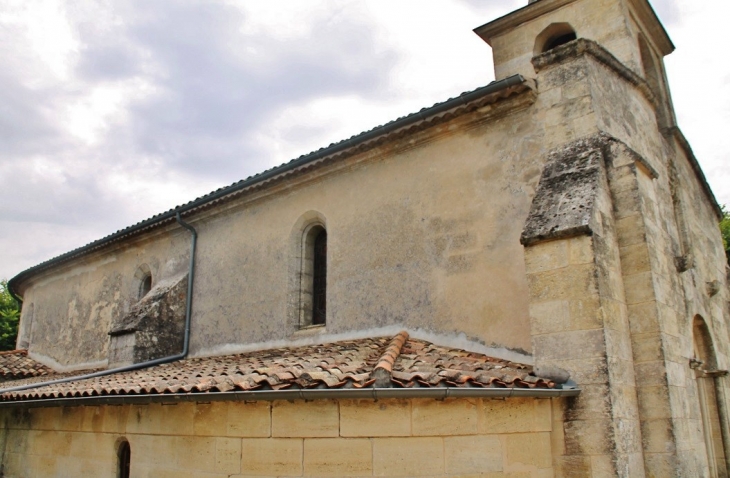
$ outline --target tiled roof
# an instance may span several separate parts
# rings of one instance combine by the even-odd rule
[[[532,367],[461,350],[438,346],[428,342],[409,338],[405,331],[392,338],[385,337],[344,341],[319,345],[283,348],[224,356],[189,359],[139,370],[3,394],[1,400],[45,399],[113,395],[184,394],[263,390],[365,388],[377,386],[404,388],[434,387],[555,388],[555,383],[532,376]],[[376,383],[376,376],[387,376],[387,383]],[[16,385],[5,383],[6,388]]]
[[[11,351],[0,352],[0,380],[4,381],[21,379],[31,377],[44,376],[55,373],[52,369],[35,361],[27,356],[27,350],[15,350]]]

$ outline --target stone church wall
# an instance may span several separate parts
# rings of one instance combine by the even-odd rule
[[[426,399],[394,400],[348,400],[249,402],[226,402],[42,408],[3,411],[5,450],[3,474],[6,478],[80,476],[117,477],[117,451],[122,440],[128,440],[131,451],[131,476],[142,478],[305,477],[366,477],[373,476],[416,477],[479,476],[523,478],[553,477],[553,451],[561,448],[561,399],[510,398],[506,400],[463,399],[431,400]]]

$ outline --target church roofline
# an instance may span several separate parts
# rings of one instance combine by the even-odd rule
[[[425,123],[436,116],[492,96],[497,100],[512,93],[517,88],[530,89],[529,82],[519,74],[497,81],[421,110],[315,151],[222,188],[144,220],[85,245],[50,259],[19,273],[8,281],[8,288],[16,297],[21,295],[18,286],[24,281],[36,274],[79,257],[99,250],[111,244],[142,233],[157,227],[175,222],[175,218],[178,213],[182,215],[194,212],[205,206],[209,206],[253,186],[257,186],[322,159],[338,154],[393,133]]]

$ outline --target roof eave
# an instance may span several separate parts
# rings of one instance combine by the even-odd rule
[[[130,395],[114,395],[26,400],[0,401],[0,408],[24,408],[135,404],[201,402],[226,401],[322,400],[327,399],[410,399],[421,398],[442,400],[448,398],[554,398],[579,396],[581,388],[563,388],[545,389],[523,388],[437,387],[425,388],[379,388],[303,389],[198,393]]]

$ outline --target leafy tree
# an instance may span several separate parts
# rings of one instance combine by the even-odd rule
[[[20,313],[20,306],[10,293],[7,287],[7,280],[0,280],[0,350],[11,350],[15,349]]]
[[[720,228],[722,235],[727,259],[730,265],[730,213],[724,204],[722,207],[723,214],[723,218],[720,223]]]

